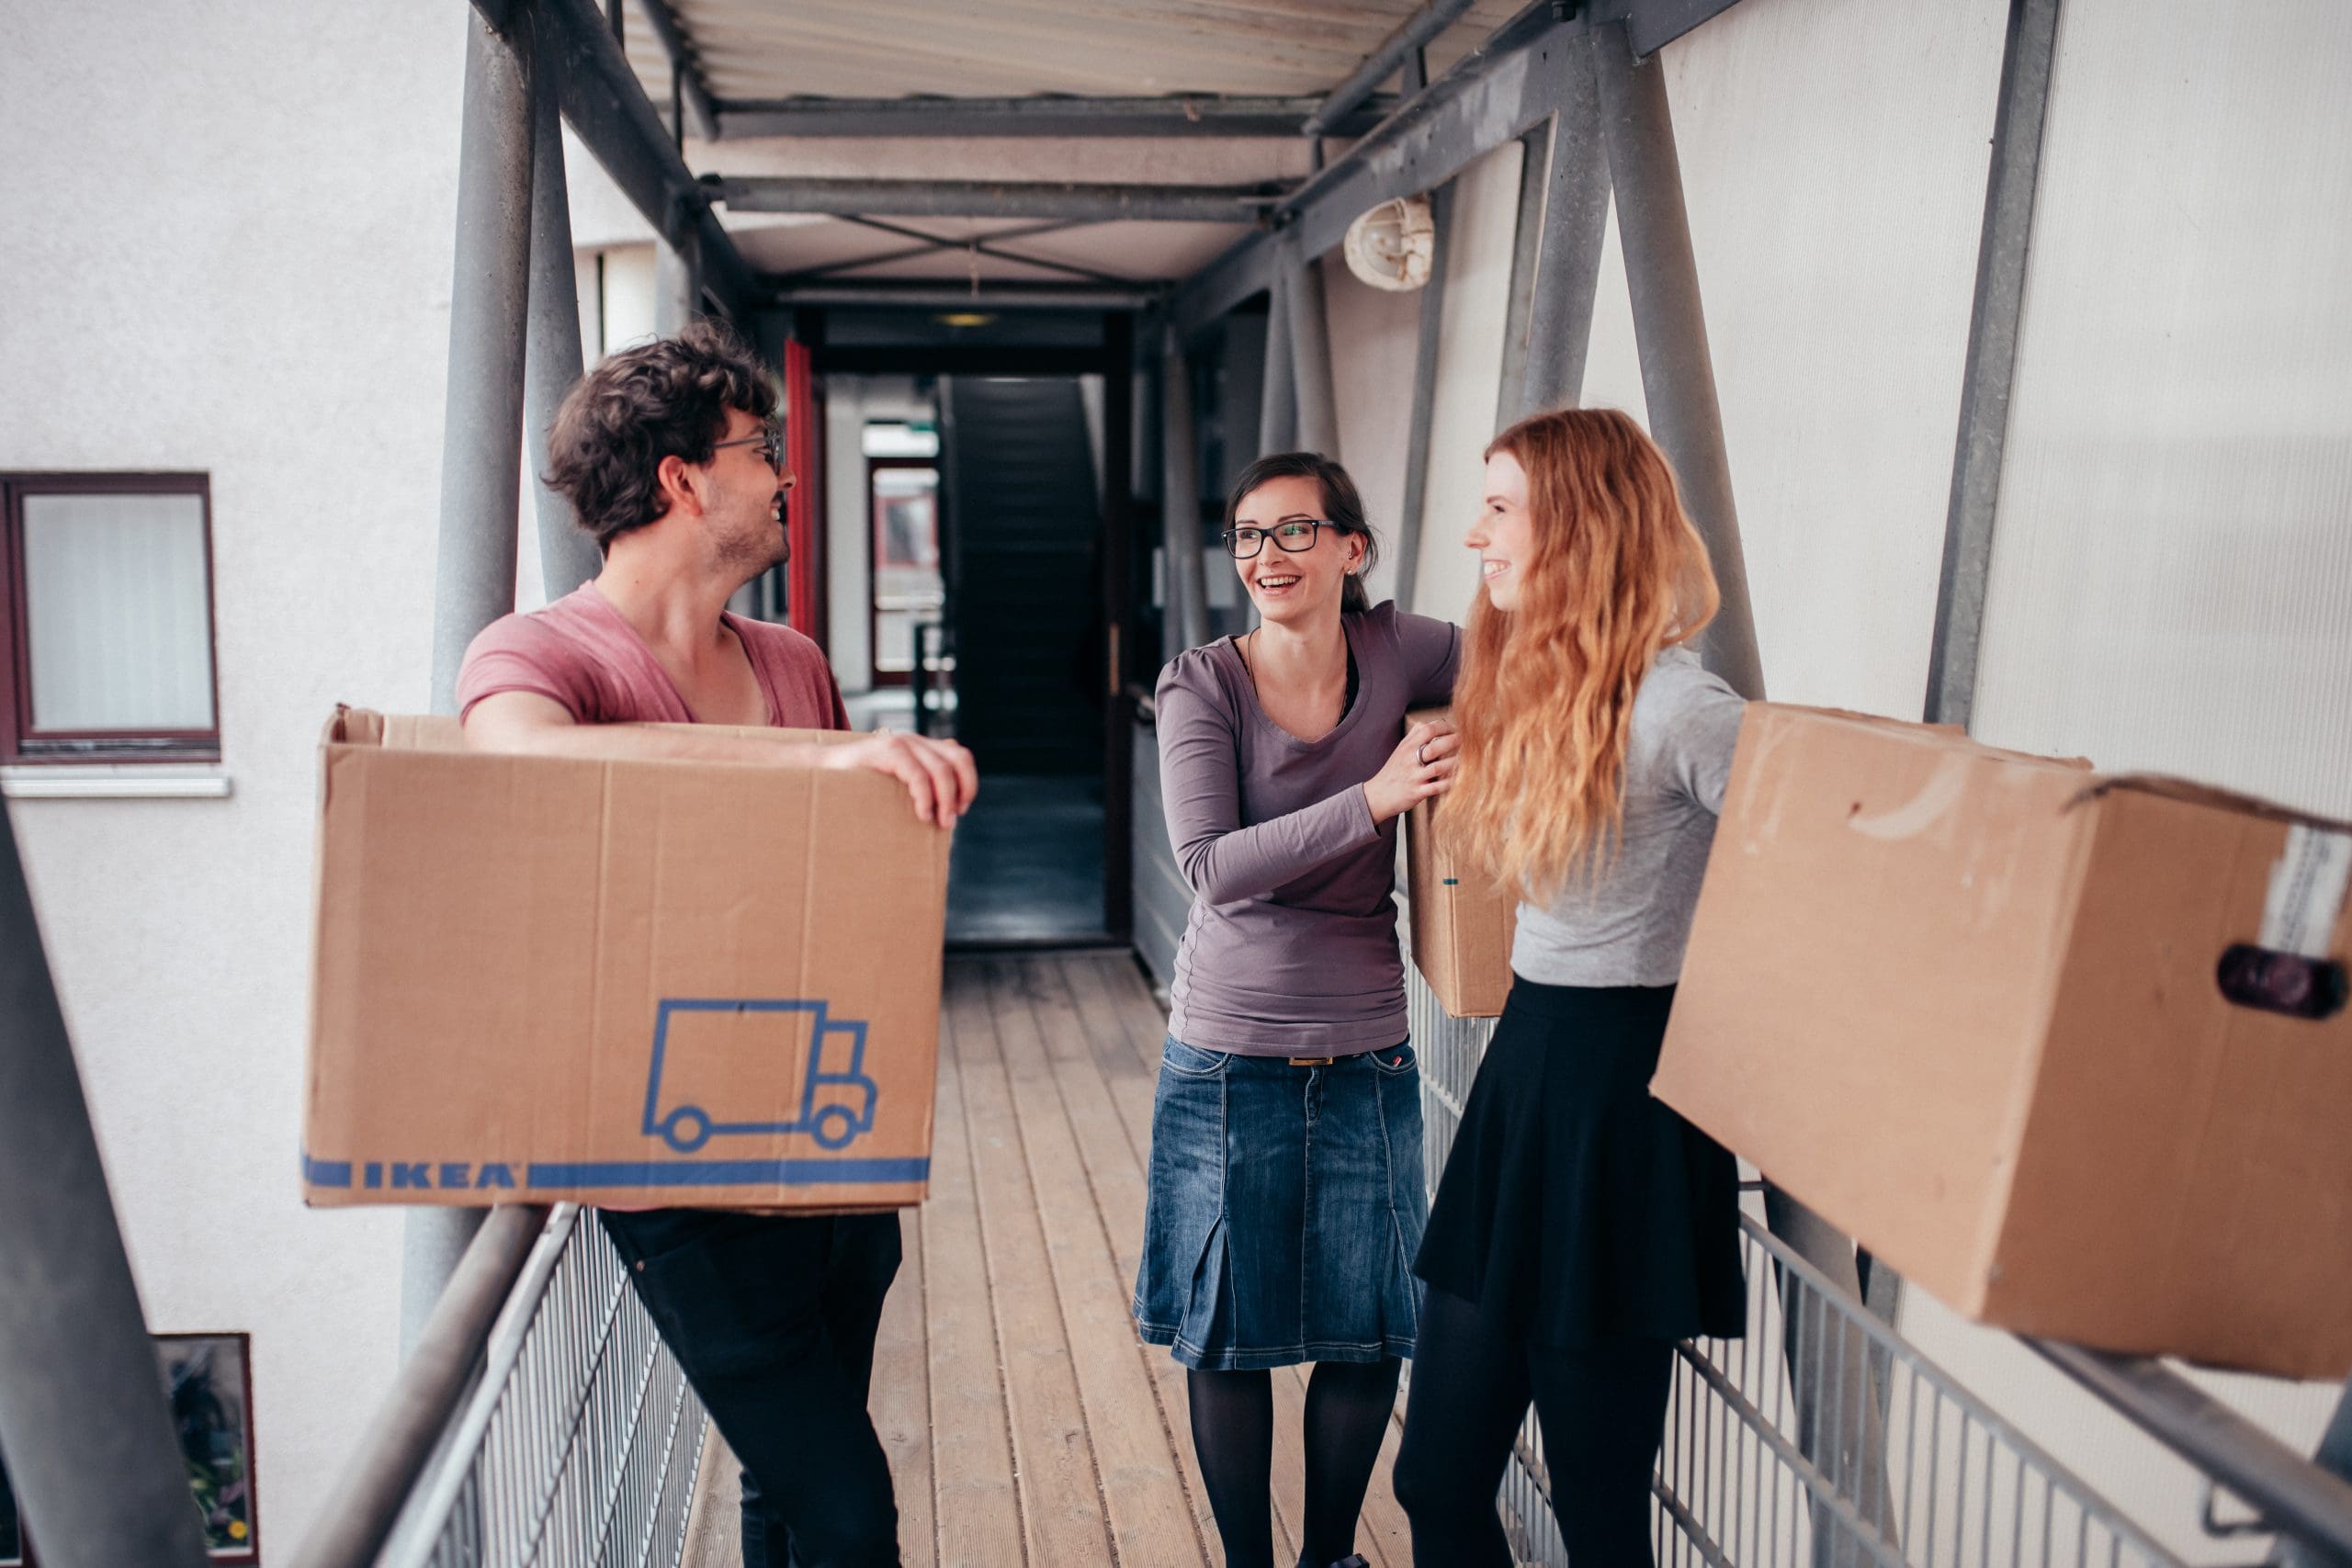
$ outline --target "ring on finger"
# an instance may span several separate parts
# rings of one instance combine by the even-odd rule
[[[1426,748],[1425,742],[1417,746],[1416,753],[1417,764],[1422,766],[1428,766],[1428,760],[1425,755]]]

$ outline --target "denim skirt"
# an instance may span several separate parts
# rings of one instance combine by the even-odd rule
[[[1144,1245],[1133,1308],[1141,1336],[1195,1370],[1251,1370],[1317,1361],[1370,1362],[1410,1355],[1418,1332],[1419,1287],[1410,1270],[1426,1219],[1419,1071],[1409,1043],[1341,1058],[1328,1066],[1294,1066],[1284,1059],[1204,1051],[1171,1039],[1165,1044],[1154,1106]]]

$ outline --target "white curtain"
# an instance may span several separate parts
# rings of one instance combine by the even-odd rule
[[[22,502],[33,728],[44,731],[166,731],[210,729],[213,711],[202,500],[194,494],[35,494]]]

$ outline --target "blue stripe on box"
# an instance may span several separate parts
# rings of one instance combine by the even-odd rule
[[[533,1164],[526,1168],[526,1184],[532,1189],[681,1186],[892,1184],[928,1179],[929,1157],[828,1160],[803,1158],[697,1161],[603,1162]]]
[[[324,1161],[314,1159],[305,1150],[301,1156],[302,1179],[307,1185],[324,1188],[349,1188],[352,1184],[352,1164],[347,1161]]]

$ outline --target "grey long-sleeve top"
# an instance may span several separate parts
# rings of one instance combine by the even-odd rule
[[[1394,894],[1396,819],[1374,825],[1363,786],[1396,750],[1408,709],[1449,701],[1459,657],[1459,629],[1448,622],[1404,614],[1388,604],[1341,618],[1357,679],[1356,697],[1330,735],[1310,744],[1280,729],[1260,707],[1249,672],[1230,637],[1182,654],[1162,671],[1157,695],[1162,801],[1178,866],[1196,895],[1175,964],[1170,1032],[1203,1049],[1263,1055],[1334,1055],[1396,1044],[1408,1032]]]
[[[1568,880],[1547,908],[1521,902],[1511,961],[1515,975],[1543,984],[1582,987],[1664,986],[1678,980],[1745,711],[1743,700],[1685,648],[1662,650],[1638,687],[1633,708],[1623,784],[1623,821],[1615,853],[1600,874]]]

